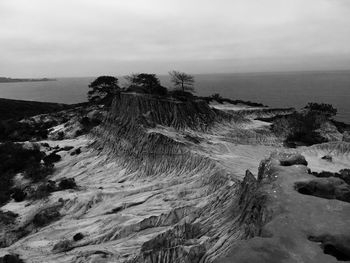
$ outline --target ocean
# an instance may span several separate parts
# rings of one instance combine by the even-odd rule
[[[291,107],[300,108],[304,106],[309,102],[318,102],[329,103],[338,109],[337,119],[346,122],[350,123],[350,71],[328,71],[326,72],[298,72],[264,73],[244,73],[222,74],[207,74],[195,75],[195,87],[197,95],[210,95],[214,93],[218,93],[225,97],[234,99],[249,100],[255,102],[259,102],[272,107]],[[88,85],[94,78],[90,77],[88,78],[60,78],[56,81],[40,82],[0,83],[0,98],[54,102],[65,103],[76,103],[86,101],[87,97]],[[172,87],[168,76],[158,76],[165,87]]]

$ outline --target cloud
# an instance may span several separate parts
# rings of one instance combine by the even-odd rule
[[[1,73],[9,75],[73,75],[96,74],[101,71],[111,71],[109,67],[120,70],[122,74],[133,67],[147,72],[151,67],[154,72],[165,72],[175,65],[181,65],[186,68],[191,67],[191,72],[214,71],[221,68],[236,69],[242,64],[234,61],[246,61],[251,64],[251,69],[263,71],[279,65],[270,62],[291,57],[290,69],[301,67],[297,60],[309,56],[315,60],[314,67],[318,67],[317,56],[326,56],[335,63],[339,57],[350,57],[350,6],[346,0],[283,0],[222,0],[218,1],[206,0],[124,0],[0,0],[0,58]],[[222,67],[216,63],[223,63],[227,66]],[[206,63],[205,70],[200,63]],[[249,64],[244,68],[249,71]]]

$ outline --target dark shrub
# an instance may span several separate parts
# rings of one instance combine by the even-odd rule
[[[0,257],[0,262],[3,263],[23,263],[25,262],[21,259],[20,259],[19,255],[13,254],[8,254],[6,255],[1,258]]]
[[[75,132],[75,137],[76,137],[80,136],[84,134],[84,130],[80,129]]]
[[[37,187],[30,196],[30,198],[35,200],[40,199],[47,198],[50,194],[51,193],[57,190],[56,183],[53,181],[49,180],[49,181],[38,184]]]
[[[37,182],[44,179],[50,174],[52,174],[54,169],[53,170],[54,166],[52,163],[44,164],[44,165],[40,163],[35,163],[27,168],[25,172],[25,176],[31,179],[35,182]]]
[[[48,134],[48,128],[54,125],[51,123],[40,123],[28,124],[28,123],[11,120],[4,121],[0,121],[0,141],[18,141],[39,140],[46,139]]]
[[[103,104],[107,106],[109,106],[112,101],[115,94],[119,92],[120,91],[120,87],[118,85],[118,79],[112,76],[101,76],[96,79],[89,85],[88,98],[89,102],[95,104]]]
[[[57,135],[57,140],[63,140],[65,135],[63,131],[60,131],[57,133],[58,137]]]
[[[25,193],[23,189],[18,188],[14,188],[12,192],[13,192],[11,196],[16,202],[21,202],[26,198],[27,194]]]
[[[314,144],[326,142],[327,140],[324,138],[316,131],[320,126],[326,119],[325,116],[319,114],[314,112],[310,111],[305,113],[300,113],[296,112],[287,116],[284,116],[273,120],[273,124],[271,125],[271,129],[277,136],[281,136],[285,138],[285,145],[305,145],[309,146]]]
[[[74,178],[64,178],[60,181],[59,185],[59,189],[62,190],[71,189],[75,189],[77,186]]]
[[[72,156],[75,155],[79,155],[81,152],[81,148],[79,148],[75,149],[74,151],[72,151],[70,155]]]
[[[224,102],[223,99],[224,99],[220,94],[216,93],[212,95],[211,94],[210,98],[217,101],[218,102],[222,104]]]
[[[43,158],[43,161],[47,164],[51,164],[57,162],[61,160],[61,156],[55,153],[52,153],[48,155]]]
[[[162,86],[157,86],[152,89],[152,93],[150,93],[156,95],[161,96],[167,96],[168,92],[167,88],[166,88]]]
[[[126,91],[126,92],[131,93],[135,93],[133,92],[137,93],[146,94],[148,93],[146,88],[142,87],[135,86],[131,86],[127,88]]]
[[[192,93],[188,92],[185,91],[185,92],[175,89],[177,90],[173,90],[168,92],[169,96],[170,96],[176,99],[181,101],[194,100],[195,98],[195,97]]]
[[[308,166],[308,163],[305,158],[305,157],[299,154],[296,155],[293,155],[285,157],[280,160],[280,164],[283,166],[301,165],[303,165]]]
[[[52,172],[52,167],[45,166],[40,163],[44,154],[44,153],[39,150],[39,147],[34,147],[30,149],[23,148],[22,144],[18,144],[9,142],[7,143],[0,144],[0,205],[1,205],[8,201],[12,192],[11,188],[13,184],[12,181],[13,178],[17,173],[24,172],[25,176],[36,179],[40,179],[47,176],[48,174]],[[17,200],[22,199],[21,194],[18,190],[15,195]]]
[[[40,143],[41,146],[48,148],[50,148],[50,145],[47,143]]]
[[[317,113],[326,115],[328,117],[335,116],[337,113],[337,109],[332,106],[331,104],[319,103],[308,103],[306,107],[305,105],[305,109],[307,109],[310,111],[312,111],[317,112]]]
[[[46,225],[55,220],[59,219],[60,215],[60,213],[56,210],[59,208],[53,207],[52,208],[48,208],[40,212],[34,216],[33,223],[36,226],[41,227]]]
[[[80,121],[81,124],[85,127],[91,126],[90,125],[90,119],[89,118],[85,116],[86,117],[83,117]]]
[[[128,82],[126,92],[133,92],[146,94],[150,94],[158,96],[166,96],[168,92],[166,87],[161,86],[160,82],[158,78],[155,74],[141,73],[139,74],[132,74],[128,76],[125,77]]]
[[[8,211],[4,212],[0,210],[0,224],[9,225],[9,224],[13,224],[18,216],[19,215],[10,211]]]
[[[345,181],[346,183],[350,185],[350,169],[343,169],[339,171],[340,175],[339,177]]]

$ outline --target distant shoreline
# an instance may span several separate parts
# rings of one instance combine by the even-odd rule
[[[33,78],[34,79],[22,78],[14,78],[0,77],[0,83],[9,83],[26,82],[35,82],[52,81],[56,81],[56,79],[42,78],[37,79]]]

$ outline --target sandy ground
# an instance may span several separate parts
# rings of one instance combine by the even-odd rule
[[[253,107],[243,104],[236,104],[236,105],[228,103],[218,104],[220,103],[210,103],[210,106],[217,109],[225,111],[231,111],[248,110],[256,110],[267,109],[264,107]]]

